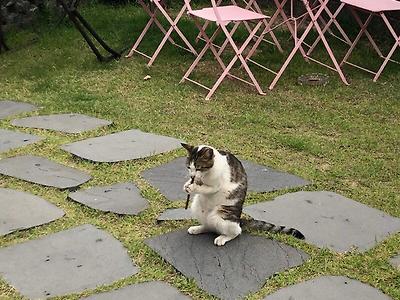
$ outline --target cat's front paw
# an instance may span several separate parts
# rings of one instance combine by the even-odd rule
[[[189,181],[185,183],[184,188],[183,188],[186,193],[191,194],[189,193],[194,193],[195,191],[195,184],[190,182],[191,181]]]
[[[201,225],[197,226],[192,226],[188,228],[188,233],[192,235],[195,235],[200,234],[206,232],[207,232],[206,227]]]

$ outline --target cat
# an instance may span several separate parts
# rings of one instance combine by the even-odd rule
[[[197,226],[192,226],[188,229],[188,233],[193,235],[208,232],[214,232],[220,235],[214,239],[214,245],[221,246],[240,235],[242,231],[242,227],[249,227],[267,231],[280,232],[292,235],[300,239],[304,239],[304,235],[296,229],[279,226],[262,221],[241,219],[242,210],[248,188],[247,175],[241,162],[232,154],[226,151],[218,150],[208,145],[193,146],[184,143],[180,144],[189,152],[186,161],[186,166],[189,172],[190,178],[184,185],[183,190],[189,194],[194,194],[191,206],[192,215],[202,224]]]

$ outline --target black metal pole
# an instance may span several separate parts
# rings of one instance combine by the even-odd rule
[[[9,49],[5,42],[4,33],[2,28],[3,18],[0,12],[0,51],[1,53],[4,48],[5,51],[9,50]]]
[[[65,2],[65,0],[57,0],[61,5],[63,9],[66,13],[68,17],[75,27],[80,33],[96,56],[98,60],[102,62],[107,61],[111,59],[119,59],[122,54],[114,50],[101,38],[91,26],[80,14],[74,6],[70,8]],[[89,35],[88,31],[94,39],[98,41],[98,43],[111,55],[107,57],[103,56],[97,48],[93,41]]]

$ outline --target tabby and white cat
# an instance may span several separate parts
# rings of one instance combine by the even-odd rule
[[[184,185],[184,191],[190,194],[194,194],[191,206],[192,215],[202,224],[198,226],[193,226],[188,229],[188,234],[198,234],[206,232],[214,232],[220,234],[214,241],[214,245],[221,246],[241,234],[242,230],[241,226],[254,228],[267,231],[278,232],[289,234],[304,240],[303,234],[295,229],[255,220],[241,220],[241,214],[247,190],[247,176],[242,164],[233,154],[225,151],[218,150],[210,146],[202,145],[196,147],[182,143],[182,145],[188,152],[186,163],[191,178]]]

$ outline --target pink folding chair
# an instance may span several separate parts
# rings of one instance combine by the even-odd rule
[[[234,5],[221,6],[217,6],[215,0],[211,0],[212,6],[197,10],[193,10],[190,5],[189,0],[184,0],[188,9],[188,13],[193,19],[200,32],[202,38],[205,40],[206,44],[182,78],[181,82],[186,80],[204,88],[209,91],[205,100],[209,100],[225,78],[227,76],[231,77],[255,87],[259,94],[265,95],[243,56],[243,52],[260,29],[264,22],[268,17],[257,12]],[[222,74],[218,78],[212,87],[210,88],[190,78],[189,77],[208,49],[210,49],[222,70]],[[226,42],[233,50],[235,55],[226,66],[222,59],[220,54],[227,48],[221,47],[218,52],[213,42],[221,31],[225,34]],[[240,47],[236,44],[233,38],[233,34],[239,25],[250,21],[254,23],[254,27],[251,30],[246,39]],[[250,81],[241,78],[230,73],[231,69],[239,59],[241,65],[249,77]],[[217,28],[209,38],[198,19],[216,23]],[[227,26],[231,23],[234,23],[232,30],[228,30]],[[262,32],[260,38],[263,38],[264,33]]]
[[[150,16],[150,18],[143,30],[126,57],[129,58],[135,53],[139,54],[150,60],[146,66],[151,66],[154,62],[167,41],[168,40],[171,44],[194,54],[194,55],[198,55],[196,51],[179,28],[178,23],[183,15],[187,8],[186,3],[183,6],[174,20],[170,17],[161,0],[147,0],[147,5],[144,1],[146,0],[137,0],[139,4],[143,7],[144,11]],[[139,46],[146,34],[149,29],[154,23],[164,35],[163,39],[158,46],[155,51],[151,56],[144,53],[138,50]],[[157,18],[158,12],[161,12],[162,16],[166,19],[170,27],[166,30]],[[172,39],[171,34],[175,31],[186,46],[187,47],[182,46],[178,44]],[[151,5],[154,4],[155,6]]]
[[[374,75],[373,81],[376,82],[380,76],[389,61],[400,64],[400,62],[391,59],[392,56],[397,48],[400,47],[400,35],[396,33],[388,17],[386,15],[387,12],[396,11],[400,11],[400,2],[393,0],[341,0],[350,10],[356,21],[361,28],[360,32],[359,32],[348,51],[345,55],[341,63],[342,66],[345,63],[351,66],[361,69]],[[363,34],[365,34],[374,49],[380,57],[384,60],[377,72],[368,69],[350,62],[348,60],[350,56]],[[386,56],[384,56],[370,34],[368,33],[367,28],[374,16],[378,16],[382,19],[395,41],[394,45]],[[363,24],[360,17],[356,11],[365,11],[368,15],[368,16]]]
[[[263,37],[262,41],[270,44],[276,47],[279,52],[283,53],[283,50],[276,36],[272,30],[270,30],[270,24],[265,19],[263,22],[266,30],[270,36],[272,40],[266,39],[268,38]],[[245,9],[251,10],[258,13],[263,14],[261,9],[256,0],[231,0],[232,5],[238,6],[239,1],[244,3]],[[252,30],[251,23],[246,21],[242,21],[247,30],[250,35]],[[210,23],[207,19],[203,25],[204,32]],[[200,31],[196,39],[196,43],[200,40],[205,40],[201,37],[201,33]],[[220,6],[222,0],[218,0],[216,3],[217,6]],[[218,48],[226,46],[226,42],[224,45],[221,46],[213,44]],[[259,39],[259,35],[255,34],[254,37]],[[231,32],[232,36],[234,32]]]
[[[287,58],[278,72],[271,71],[275,76],[269,87],[270,91],[274,88],[293,58],[299,50],[306,61],[311,61],[319,64],[338,73],[339,76],[343,83],[347,85],[349,84],[326,38],[324,34],[328,30],[329,26],[327,26],[328,22],[324,22],[321,17],[323,12],[328,13],[328,15],[332,15],[332,19],[331,23],[338,24],[335,19],[340,10],[332,14],[327,5],[330,0],[316,0],[312,2],[307,0],[290,0],[291,13],[288,17],[283,8],[288,0],[282,0],[280,3],[279,0],[274,0],[277,6],[278,10],[271,18],[270,26],[273,30],[278,26],[286,24],[294,40],[294,46]],[[333,66],[324,63],[310,56],[311,53],[319,41],[322,41],[325,49],[328,54]],[[294,1],[297,1],[302,3],[305,9],[305,13],[299,16],[293,16],[293,9]],[[307,44],[305,40],[312,30],[314,28],[319,36],[312,46]],[[298,29],[300,24],[305,23],[306,20],[310,20],[300,37],[298,37]],[[273,24],[278,15],[282,17],[283,21],[279,24],[275,26]],[[252,48],[245,60],[250,60],[254,52]],[[261,40],[258,40],[253,47],[257,47]],[[308,53],[305,49],[305,46],[309,47]],[[322,30],[320,23],[325,27]]]

